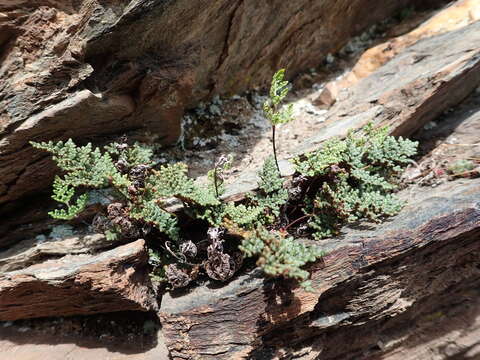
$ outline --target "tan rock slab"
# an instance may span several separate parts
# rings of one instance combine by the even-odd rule
[[[480,3],[476,0],[460,0],[448,5],[446,8],[438,12],[428,20],[412,31],[404,35],[395,38],[371,48],[364,52],[351,71],[342,78],[338,80],[328,83],[315,98],[314,105],[331,107],[335,102],[341,89],[349,88],[362,79],[368,76],[405,49],[422,39],[455,30],[468,25],[476,21],[480,20]],[[337,91],[330,91],[333,87]]]

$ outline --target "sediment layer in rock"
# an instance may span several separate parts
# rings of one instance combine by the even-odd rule
[[[157,306],[155,295],[151,288],[146,264],[148,257],[143,239],[96,255],[68,255],[55,260],[50,260],[19,270],[2,273],[0,277],[0,321],[53,316],[81,315],[128,310],[137,310],[144,311],[155,310]]]

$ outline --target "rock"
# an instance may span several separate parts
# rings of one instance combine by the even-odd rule
[[[123,119],[133,112],[134,106],[133,100],[127,96],[113,96],[105,97],[94,94],[88,90],[82,90],[36,114],[31,116],[20,124],[7,136],[0,137],[0,171],[4,184],[11,183],[7,190],[0,198],[9,199],[12,194],[19,194],[34,188],[48,187],[51,183],[55,172],[55,168],[47,153],[36,151],[28,141],[42,141],[46,139],[62,139],[75,138],[79,136],[93,137],[112,131],[111,124],[115,124],[117,130],[129,128],[129,122]]]
[[[97,255],[68,255],[55,260],[50,260],[19,270],[2,273],[0,277],[0,321],[53,316],[81,315],[129,310],[151,311],[156,309],[157,305],[155,295],[151,288],[146,263],[148,257],[143,239],[135,242],[121,246]]]
[[[455,305],[435,313],[427,314],[422,320],[422,325],[416,329],[412,329],[412,334],[406,336],[406,341],[398,347],[395,343],[386,344],[387,351],[377,359],[392,360],[412,360],[429,359],[442,360],[459,358],[466,360],[474,360],[480,358],[480,349],[478,345],[480,337],[480,317],[478,313],[480,302],[474,301],[469,303],[468,299],[464,305]],[[464,295],[460,300],[466,300]]]
[[[266,85],[277,68],[286,67],[290,77],[319,63],[324,56],[339,49],[350,37],[414,1],[410,0],[371,1],[326,0],[314,2],[306,0],[260,2],[248,0],[226,1],[188,0],[166,1],[162,0],[121,2],[112,0],[25,1],[21,0],[0,5],[0,52],[2,59],[0,72],[0,204],[31,194],[50,183],[54,167],[45,154],[31,149],[28,140],[66,140],[69,136],[82,141],[135,129],[147,130],[168,144],[175,141],[180,133],[180,120],[184,110],[216,94],[231,94]]]
[[[362,226],[362,230],[349,229],[339,238],[322,241],[317,244],[328,251],[322,262],[310,266],[314,292],[308,292],[285,281],[265,280],[256,271],[239,277],[222,288],[200,286],[183,295],[168,294],[163,297],[160,314],[164,336],[173,359],[247,359],[301,357],[302,350],[307,360],[321,355],[322,359],[365,359],[390,350],[407,338],[414,340],[413,327],[422,325],[424,316],[434,316],[439,311],[446,313],[469,301],[470,316],[478,316],[478,307],[471,308],[480,302],[480,270],[478,266],[480,259],[480,179],[446,184],[418,195],[399,215],[376,227]],[[471,326],[472,334],[478,334],[478,327]]]
[[[425,39],[408,48],[382,67],[350,89],[345,99],[338,100],[329,113],[318,135],[304,142],[298,149],[297,154],[318,148],[323,141],[333,136],[343,136],[351,129],[357,129],[372,121],[377,125],[390,125],[392,135],[408,136],[462,100],[480,84],[480,45],[480,22],[476,22],[461,29]]]
[[[409,48],[371,75],[350,89],[347,98],[338,101],[326,115],[326,121],[322,122],[317,135],[300,143],[291,157],[318,149],[325,140],[334,136],[344,137],[349,130],[361,128],[372,120],[378,126],[388,125],[392,135],[405,137],[410,135],[458,103],[475,90],[480,82],[480,46],[473,44],[480,44],[480,21],[454,32],[428,38]],[[241,173],[234,183],[227,187],[224,197],[228,200],[241,200],[245,193],[257,189],[257,171]],[[283,175],[292,175],[292,171]]]
[[[328,108],[332,106],[336,101],[338,94],[338,88],[335,82],[331,82],[326,85],[321,91],[319,95],[312,101],[313,104],[321,108],[325,107]]]
[[[154,318],[154,314],[134,312],[122,312],[117,314],[109,314],[60,318],[49,318],[0,323],[0,351],[4,359],[27,360],[41,359],[56,360],[83,360],[87,359],[104,360],[168,360],[168,353],[162,335],[158,330],[157,323],[146,332],[139,326],[140,322],[153,324],[151,320],[142,321],[149,317]]]
[[[86,235],[73,235],[55,239],[38,236],[35,238],[22,241],[4,251],[0,252],[0,272],[2,273],[25,268],[39,261],[48,258],[62,256],[72,254],[85,254],[94,252],[112,246],[112,242],[107,240],[103,234],[88,234]]]
[[[346,75],[342,79],[328,83],[320,92],[314,100],[314,105],[331,107],[337,98],[339,89],[347,88],[352,86],[362,79],[368,76],[405,49],[420,40],[425,38],[455,30],[470,24],[480,19],[480,3],[476,0],[461,0],[449,5],[445,9],[440,11],[433,16],[414,30],[404,35],[400,36],[371,48],[364,52],[351,71]],[[332,88],[337,88],[336,92],[331,91]]]

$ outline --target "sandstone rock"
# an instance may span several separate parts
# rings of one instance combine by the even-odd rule
[[[393,135],[408,136],[451,107],[457,104],[480,85],[480,45],[480,22],[476,22],[461,29],[425,39],[408,48],[368,77],[360,81],[357,85],[350,89],[344,99],[337,102],[332,108],[318,135],[306,141],[297,149],[299,153],[318,148],[322,141],[333,136],[344,136],[349,129],[359,128],[372,121],[377,125],[389,125]]]
[[[371,74],[398,54],[421,39],[455,30],[470,24],[480,19],[480,3],[476,0],[462,0],[451,4],[443,10],[439,12],[414,30],[408,33],[378,45],[364,52],[351,71],[340,80],[329,83],[316,97],[314,101],[314,105],[330,107],[335,102],[339,90],[350,87]],[[332,88],[337,88],[336,92],[331,91]]]
[[[470,308],[480,302],[480,293],[471,290],[480,286],[480,270],[477,265],[480,259],[480,180],[450,183],[424,193],[413,200],[400,214],[384,224],[365,230],[347,230],[341,238],[322,241],[318,245],[328,251],[322,262],[311,267],[314,292],[310,293],[283,281],[265,280],[255,272],[241,276],[222,288],[201,286],[184,295],[167,294],[163,299],[160,313],[165,339],[173,359],[216,359],[276,357],[287,358],[294,355],[298,358],[313,359],[320,355],[322,359],[361,359],[374,357],[367,349],[378,355],[392,347],[377,344],[399,343],[415,326],[409,322],[439,311],[447,311],[463,301],[470,301]],[[470,330],[478,335],[478,329],[474,326]]]
[[[56,260],[50,260],[19,270],[7,272],[0,275],[0,321],[13,320],[28,318],[56,316],[62,316],[131,310],[147,311],[155,310],[157,306],[155,295],[149,285],[149,279],[146,263],[148,257],[143,239],[138,241],[109,250],[98,255],[68,255]]]
[[[18,0],[0,5],[0,178],[0,204],[17,199],[49,184],[54,169],[43,153],[33,151],[28,144],[29,140],[89,139],[130,129],[143,128],[158,134],[166,142],[173,142],[180,134],[180,119],[184,109],[214,94],[236,93],[267,83],[276,69],[286,67],[290,76],[316,65],[327,53],[336,51],[353,35],[414,1],[410,0],[358,1],[337,0],[309,1],[305,0],[260,2],[251,0],[221,1],[198,0],[150,1],[137,0],[128,2],[89,0],[72,1],[44,0],[34,1]]]

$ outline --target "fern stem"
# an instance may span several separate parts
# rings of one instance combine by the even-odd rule
[[[273,150],[275,162],[277,169],[280,175],[280,170],[277,158],[276,145],[276,139],[275,135],[276,127],[275,125],[272,125],[272,136]]]
[[[288,228],[289,228],[295,224],[307,218],[314,216],[313,214],[307,214],[297,219],[291,223],[287,225],[284,229],[284,230],[288,230]]]
[[[217,175],[217,167],[215,164],[214,169],[214,186],[217,199],[218,198],[219,198],[218,184]]]

